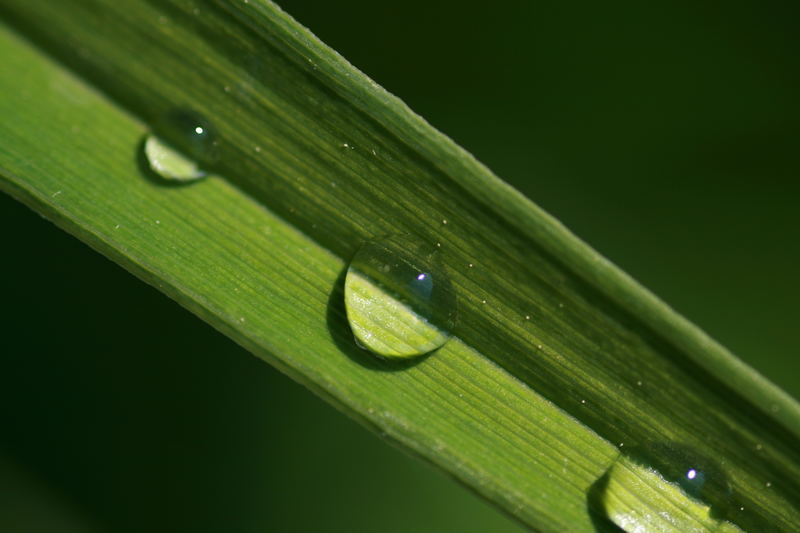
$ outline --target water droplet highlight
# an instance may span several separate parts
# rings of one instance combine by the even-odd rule
[[[350,262],[345,281],[345,306],[348,320],[357,344],[382,358],[395,360],[412,358],[429,353],[441,347],[450,337],[456,318],[456,299],[450,282],[438,260],[437,248],[414,240],[406,236],[396,236],[365,243]]]
[[[195,181],[206,176],[207,172],[201,165],[214,162],[217,142],[213,127],[208,121],[198,114],[190,111],[178,110],[168,114],[156,123],[152,132],[147,135],[142,144],[143,156],[150,170],[162,179],[175,183]]]
[[[160,177],[170,181],[183,182],[193,181],[205,177],[206,173],[199,167],[197,163],[186,157],[156,136],[150,134],[144,141],[143,149],[145,156],[151,170]]]
[[[589,504],[594,511],[626,532],[697,532],[722,531],[743,533],[741,529],[727,519],[732,499],[730,485],[724,473],[710,460],[693,453],[688,448],[670,443],[651,445],[633,450],[619,457],[604,475],[593,486],[589,493]]]

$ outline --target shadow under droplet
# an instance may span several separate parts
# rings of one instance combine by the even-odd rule
[[[426,359],[436,351],[409,359],[390,360],[379,356],[367,350],[361,348],[356,344],[354,336],[347,319],[344,296],[345,282],[348,268],[346,266],[336,279],[328,300],[326,321],[328,329],[332,339],[339,349],[351,360],[368,369],[386,372],[392,372],[405,370],[417,365]]]
[[[603,495],[607,488],[609,481],[609,473],[607,472],[592,484],[587,492],[587,509],[593,525],[596,531],[609,533],[618,532],[624,533],[624,530],[615,524],[609,519],[604,510],[605,506],[603,500]]]

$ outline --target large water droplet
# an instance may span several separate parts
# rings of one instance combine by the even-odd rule
[[[438,248],[403,236],[393,236],[364,244],[350,262],[345,281],[345,305],[349,323],[358,344],[379,356],[390,359],[405,359],[427,354],[439,348],[449,339],[456,317],[456,301],[451,283],[437,260]]]
[[[177,110],[166,115],[154,125],[153,132],[147,135],[142,144],[143,155],[150,169],[161,178],[173,182],[185,182],[194,181],[208,175],[202,165],[212,163],[215,158],[217,141],[213,128],[210,123],[199,114],[184,110]]]
[[[727,478],[713,461],[693,453],[685,447],[668,443],[647,446],[620,456],[590,491],[590,507],[625,532],[712,532],[721,531],[742,533],[741,528],[726,520],[731,500],[731,490]]]

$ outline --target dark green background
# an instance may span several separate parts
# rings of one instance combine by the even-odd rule
[[[623,268],[795,397],[800,396],[796,342],[800,294],[796,275],[800,262],[799,155],[800,89],[798,11],[788,3],[606,2],[544,2],[499,0],[489,3],[409,1],[401,2],[283,0],[283,7],[354,63]],[[24,531],[51,531],[64,517],[102,530],[136,532],[206,531],[499,532],[518,530],[513,523],[430,468],[395,451],[162,296],[4,195],[0,200],[0,225],[3,236],[0,384],[0,532],[28,521]]]

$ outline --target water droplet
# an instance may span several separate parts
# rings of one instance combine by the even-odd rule
[[[693,453],[686,447],[667,443],[651,445],[631,450],[617,459],[605,474],[593,486],[589,493],[589,503],[594,512],[627,532],[650,531],[680,532],[687,531],[742,531],[726,519],[732,500],[730,485],[724,473],[710,460]]]
[[[349,265],[345,281],[345,305],[348,319],[357,344],[379,356],[390,359],[410,358],[432,352],[440,347],[449,339],[456,318],[456,299],[449,280],[438,262],[437,248],[413,240],[405,236],[392,236],[384,239],[368,242],[361,247]]]
[[[154,135],[149,135],[145,141],[143,147],[145,155],[151,169],[159,176],[167,180],[183,182],[196,180],[205,176],[206,174],[195,162],[185,157],[179,152]]]
[[[172,182],[188,182],[197,180],[208,175],[201,165],[214,162],[217,142],[214,131],[209,122],[199,115],[190,111],[180,110],[168,114],[154,125],[153,132],[147,135],[142,145],[143,155],[150,169],[159,177]]]

